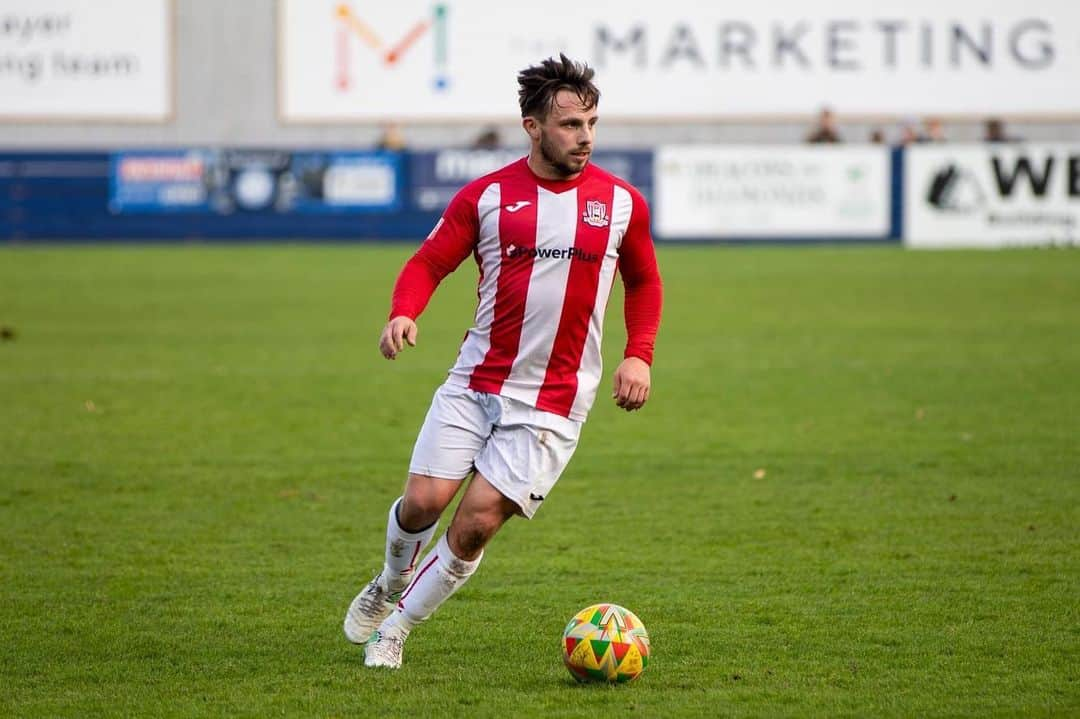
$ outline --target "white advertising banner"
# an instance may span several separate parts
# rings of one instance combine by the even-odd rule
[[[873,147],[816,146],[711,146],[689,145],[660,147],[655,155],[653,216],[656,234],[663,239],[731,239],[740,238],[785,239],[816,238],[841,240],[855,238],[886,239],[890,230],[890,158],[888,149]]]
[[[1016,144],[916,146],[907,150],[904,173],[904,241],[908,247],[989,247],[1063,245],[1080,245],[1080,144]]]
[[[0,0],[0,121],[105,119],[164,123],[172,114],[172,0]]]
[[[758,116],[806,116],[827,103],[843,115],[896,116],[937,114],[982,117],[990,114],[1051,116],[1080,115],[1080,2],[1072,0],[918,0],[885,4],[854,0],[765,0],[740,4],[671,0],[581,0],[568,9],[552,10],[526,3],[498,3],[485,0],[397,0],[391,3],[365,3],[358,0],[278,0],[280,112],[284,120],[297,122],[386,119],[509,119],[516,113],[516,71],[561,51],[596,68],[603,117],[701,119]]]

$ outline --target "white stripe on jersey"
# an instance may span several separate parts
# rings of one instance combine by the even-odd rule
[[[629,223],[633,207],[632,197],[628,191],[615,185],[608,242],[600,271],[596,299],[577,377],[578,390],[570,414],[586,415],[593,403],[602,374],[601,338],[606,306],[613,283],[619,255],[618,250]]]
[[[482,264],[481,269],[483,275],[478,287],[478,301],[474,325],[469,331],[460,349],[458,358],[450,373],[458,376],[459,382],[467,386],[473,369],[484,360],[490,346],[490,335],[494,314],[498,281],[501,265],[501,252],[499,227],[501,196],[501,186],[496,182],[484,189],[479,199],[477,207],[479,226],[477,253]]]
[[[571,264],[569,261],[549,262],[534,260],[529,285],[518,350],[509,375],[503,385],[505,395],[534,406],[543,383],[562,312]],[[571,247],[575,237],[578,219],[578,200],[576,188],[560,193],[555,193],[538,186],[536,233],[536,250],[556,250]]]

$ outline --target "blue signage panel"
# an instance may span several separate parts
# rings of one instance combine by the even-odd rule
[[[439,151],[413,152],[410,157],[410,208],[421,212],[440,213],[459,189],[469,182],[522,158],[525,153],[521,150],[499,149],[448,149]],[[653,154],[651,150],[598,150],[593,155],[591,162],[631,183],[645,195],[647,199],[651,199],[653,183]]]
[[[211,153],[203,150],[115,152],[110,158],[110,192],[109,207],[112,212],[203,212],[210,209],[210,172],[213,163]]]
[[[113,153],[110,164],[110,211],[115,213],[210,212],[221,214],[244,213],[340,213],[400,210],[403,193],[402,155],[391,152],[292,152],[273,150],[197,150],[184,151],[138,151]]]
[[[297,211],[314,212],[395,211],[401,208],[403,193],[402,155],[394,152],[351,152],[317,153],[294,153],[288,175],[290,183],[296,184],[289,206]]]

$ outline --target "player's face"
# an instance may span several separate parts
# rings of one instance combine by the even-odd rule
[[[595,128],[598,117],[596,107],[586,108],[574,92],[561,89],[556,95],[546,118],[541,122],[535,120],[530,135],[533,139],[534,154],[538,153],[544,170],[554,178],[563,179],[572,179],[584,169],[591,155],[595,136]]]

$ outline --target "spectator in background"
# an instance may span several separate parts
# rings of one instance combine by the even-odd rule
[[[842,141],[837,129],[836,119],[832,109],[828,107],[823,107],[819,114],[817,124],[811,131],[806,138],[806,142],[811,143],[838,143]]]
[[[1018,142],[1019,138],[1009,136],[1005,128],[1004,122],[999,118],[990,118],[985,121],[984,130],[984,141],[990,143],[995,143]]]
[[[919,135],[916,130],[916,126],[912,120],[908,119],[901,123],[899,137],[896,144],[901,147],[909,145],[919,141]]]
[[[918,138],[917,142],[932,143],[938,143],[946,141],[942,119],[935,117],[929,117],[924,119],[923,124],[923,132]]]
[[[873,128],[869,136],[869,142],[872,144],[879,145],[886,144],[886,139],[885,132],[880,128]]]
[[[481,149],[492,150],[497,149],[502,145],[498,131],[495,127],[489,126],[480,133],[473,141],[471,145],[472,149]]]
[[[383,128],[382,134],[376,144],[376,148],[380,150],[399,151],[404,150],[407,144],[401,126],[397,123],[388,123]]]

